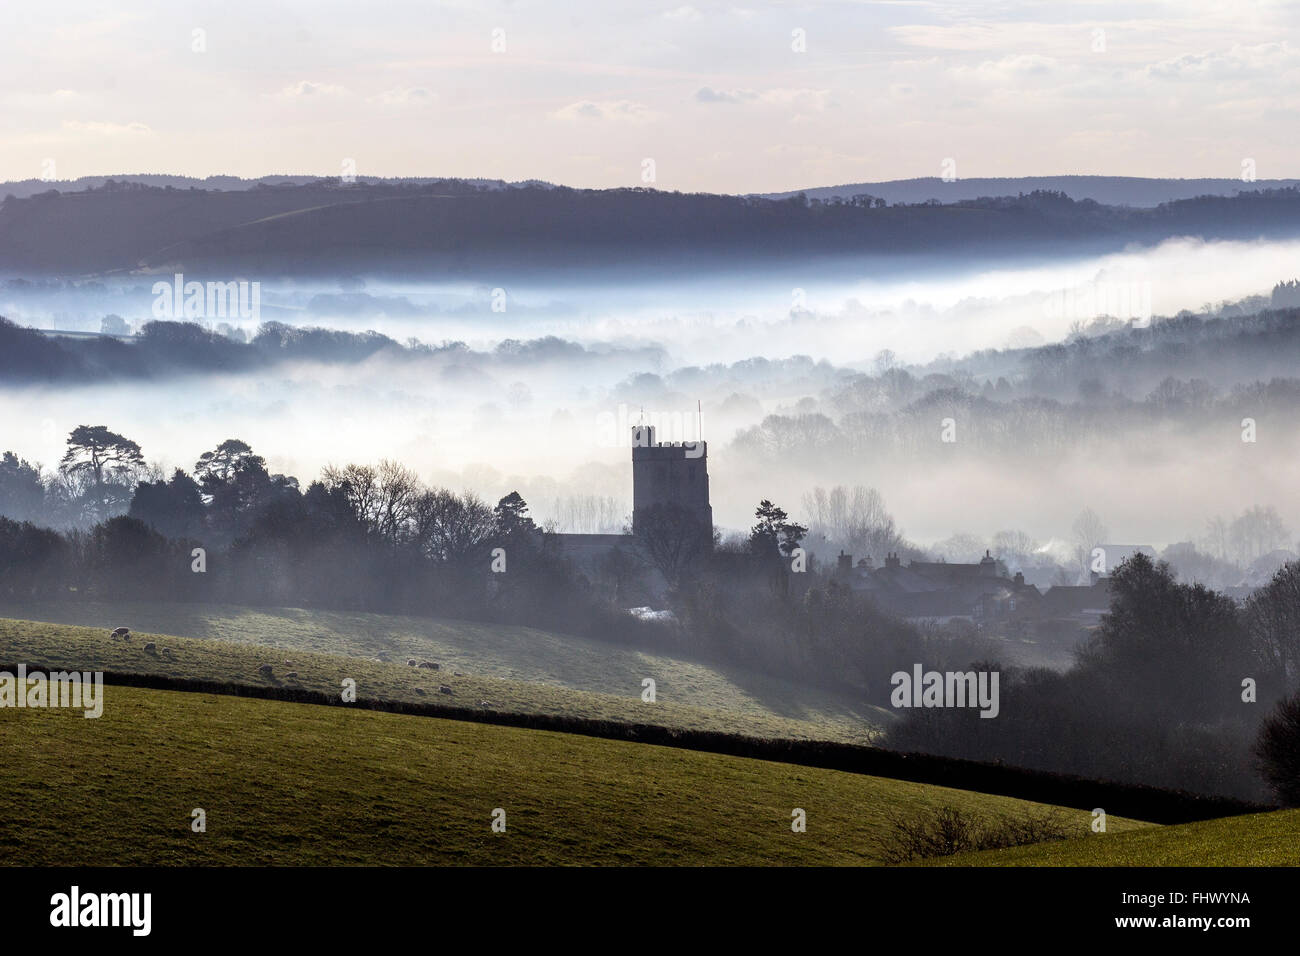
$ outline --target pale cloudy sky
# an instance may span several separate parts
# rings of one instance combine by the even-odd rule
[[[1073,173],[1237,177],[1245,159],[1254,159],[1259,178],[1300,176],[1300,2],[1182,0],[957,2],[910,0],[808,3],[627,2],[623,0],[414,2],[245,2],[6,2],[0,8],[0,179],[138,172],[338,175],[349,158],[361,175],[445,175],[543,179],[579,186],[641,185],[644,160],[653,159],[657,188],[740,193],[939,174],[950,157],[959,177]]]

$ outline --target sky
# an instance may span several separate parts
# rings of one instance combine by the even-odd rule
[[[1240,178],[1245,162],[1259,179],[1300,176],[1294,147],[1300,97],[1300,3],[1201,0],[1089,2],[903,0],[817,3],[632,3],[621,0],[481,0],[450,2],[246,1],[69,3],[7,3],[0,7],[0,180],[129,173],[461,176],[545,180],[583,187],[653,186],[671,190],[744,193],[954,173],[958,177],[1081,174]]]

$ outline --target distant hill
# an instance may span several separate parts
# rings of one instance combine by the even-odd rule
[[[1042,190],[1062,192],[1074,200],[1090,200],[1106,205],[1152,207],[1161,203],[1207,195],[1226,196],[1272,188],[1300,186],[1300,179],[1262,179],[1247,183],[1238,178],[1205,178],[1185,179],[1112,176],[1065,175],[1055,176],[960,178],[952,182],[930,177],[835,185],[748,195],[779,200],[803,193],[811,199],[848,199],[862,192],[895,203],[921,203],[933,200],[945,203],[989,197],[1012,196]],[[0,199],[8,195],[24,199],[54,189],[64,193],[98,189],[111,182],[136,184],[181,190],[242,191],[264,187],[306,185],[336,181],[337,177],[297,174],[271,175],[253,178],[224,175],[201,177],[160,174],[114,174],[53,181],[30,179],[0,182]],[[357,176],[358,185],[468,183],[480,188],[556,187],[539,179],[515,182],[486,178]]]
[[[534,184],[505,189],[468,182],[345,184],[323,180],[304,185],[261,186],[238,191],[169,188],[119,182],[80,192],[49,191],[0,203],[0,272],[22,276],[184,271],[208,276],[350,274],[499,278],[501,271],[621,269],[640,273],[761,268],[770,263],[842,262],[861,255],[893,256],[927,254],[943,249],[971,256],[1040,256],[1117,251],[1127,245],[1189,235],[1212,239],[1284,238],[1300,234],[1300,189],[1280,189],[1174,201],[1152,208],[1108,206],[1054,192],[907,206],[677,193],[648,189],[578,190]]]
[[[783,199],[803,193],[810,199],[850,199],[856,195],[865,194],[883,199],[889,203],[921,203],[933,200],[948,203],[985,197],[1010,196],[1041,190],[1062,192],[1076,201],[1089,200],[1106,205],[1153,207],[1162,203],[1206,196],[1225,196],[1300,185],[1297,179],[1257,180],[1249,183],[1229,178],[1173,179],[1106,176],[1040,176],[1026,177],[956,179],[950,182],[934,177],[837,185],[763,194],[763,198]]]
[[[9,194],[17,198],[26,198],[53,190],[68,193],[102,188],[108,183],[124,183],[185,190],[242,191],[263,187],[291,185],[307,185],[338,178],[309,175],[273,175],[251,178],[223,175],[200,177],[160,174],[117,174],[98,176],[85,176],[69,180],[55,180],[29,179],[0,182],[0,200]],[[536,180],[517,184],[495,179],[457,179],[446,177],[382,177],[356,176],[358,184],[406,183],[417,184],[435,184],[451,182],[467,182],[483,188],[506,188],[529,185],[550,185]]]

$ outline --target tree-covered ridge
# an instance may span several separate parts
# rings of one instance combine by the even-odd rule
[[[320,273],[347,262],[350,269],[414,275],[477,275],[511,261],[516,267],[642,263],[646,254],[690,268],[744,257],[793,261],[805,257],[998,246],[1004,251],[1084,243],[1119,249],[1129,242],[1152,242],[1181,234],[1223,239],[1295,235],[1300,189],[1283,188],[1172,201],[1153,208],[1107,206],[1048,190],[950,203],[886,204],[874,201],[809,200],[803,193],[780,199],[629,188],[600,190],[530,184],[505,189],[472,181],[353,183],[323,181],[236,191],[167,188],[131,184],[64,194],[56,190],[0,203],[0,269],[67,275],[179,264],[190,270],[219,263],[284,275]]]

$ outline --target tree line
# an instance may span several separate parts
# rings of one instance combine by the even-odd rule
[[[1043,668],[1000,668],[1002,705],[998,719],[982,721],[974,711],[957,708],[911,709],[888,737],[895,748],[1074,774],[1255,799],[1277,798],[1300,804],[1300,778],[1292,755],[1300,749],[1300,694],[1300,561],[1283,565],[1270,582],[1241,604],[1201,584],[1178,582],[1168,565],[1139,553],[1126,560],[1111,576],[1111,607],[1089,639],[1077,649],[1075,665],[1064,673]]]

